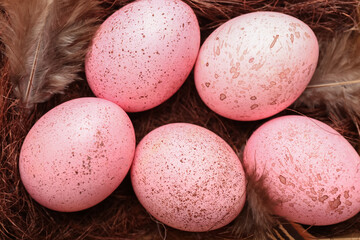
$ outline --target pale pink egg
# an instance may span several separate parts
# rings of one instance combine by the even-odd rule
[[[293,103],[301,94],[309,82],[317,65],[319,51],[317,39],[312,30],[304,22],[285,14],[274,12],[254,12],[237,17],[225,23],[218,28],[209,36],[201,47],[195,67],[195,79],[196,87],[201,98],[208,107],[217,113],[225,117],[236,120],[246,121],[263,119],[280,112]]]
[[[329,225],[345,221],[360,212],[360,158],[358,154],[346,139],[328,125],[314,119],[300,116],[284,116],[267,122],[255,131],[247,142],[244,152],[244,169],[250,173],[256,173],[257,177],[264,176],[267,190],[276,203],[275,213],[296,222],[311,225]]]
[[[96,96],[107,99],[116,103],[128,112],[137,112],[147,110],[159,105],[172,96],[184,82],[194,66],[200,45],[200,33],[199,26],[196,16],[191,8],[181,0],[140,0],[129,4],[114,13],[101,25],[95,37],[85,62],[86,74],[89,85]]]
[[[129,170],[132,162],[135,150],[135,136],[132,124],[126,113],[117,105],[107,100],[96,98],[79,98],[64,103],[52,109],[36,122],[27,135],[21,149],[19,164],[19,168],[22,182],[28,192],[37,202],[46,207],[57,211],[70,212],[82,210],[95,205],[110,195],[120,184]]]
[[[181,230],[198,232],[214,230],[228,224],[239,214],[243,207],[246,198],[244,170],[238,157],[229,145],[221,138],[211,131],[196,125],[184,123],[174,123],[157,128],[144,137],[136,148],[135,156],[131,172],[131,179],[134,190],[140,202],[150,214],[160,221],[170,226]]]

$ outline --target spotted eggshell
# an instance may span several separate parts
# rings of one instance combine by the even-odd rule
[[[245,180],[244,171],[240,161],[235,153],[227,143],[213,132],[196,125],[184,123],[173,123],[157,128],[144,137],[136,148],[135,156],[131,172],[132,185],[139,200],[149,213],[162,222],[172,227],[182,230],[199,232],[208,231],[219,228],[229,223],[240,213],[245,201]]]
[[[264,183],[269,192],[270,197],[274,199],[277,204],[275,213],[296,222],[311,225],[328,225],[341,222],[357,214],[360,210],[360,157],[351,145],[337,132],[327,125],[314,119],[300,116],[284,116],[267,122],[254,132],[247,143],[244,152],[244,167],[247,172],[254,173],[259,177],[264,174],[265,178]]]
[[[140,0],[129,4],[114,13],[101,25],[94,39],[86,60],[86,74],[89,85],[96,96],[107,99],[116,103],[128,112],[136,112],[150,109],[161,104],[174,94],[184,82],[194,66],[200,45],[200,33],[198,21],[192,9],[186,4],[179,0]]]
[[[117,105],[107,100],[96,98],[78,98],[64,103],[52,109],[36,122],[27,135],[22,146],[19,163],[20,174],[22,182],[30,195],[43,206],[57,211],[70,212],[82,210],[95,205],[110,195],[120,184],[129,170],[132,162],[135,150],[135,136],[132,124],[126,113]]]
[[[244,121],[257,120],[269,117],[283,110],[294,102],[304,90],[311,78],[317,65],[319,51],[317,39],[313,32],[305,23],[291,16],[274,12],[254,12],[237,17],[225,23],[215,30],[206,40],[200,50],[198,59],[195,66],[195,80],[197,91],[204,102],[210,109],[223,116],[231,119]]]

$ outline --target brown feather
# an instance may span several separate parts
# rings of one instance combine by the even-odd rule
[[[332,115],[339,119],[344,118],[344,114],[348,115],[355,123],[360,122],[360,33],[354,31],[336,37],[329,42],[320,42],[320,58],[318,66],[310,83],[305,91],[296,102],[295,105],[303,105],[311,109],[315,109],[321,106],[325,106],[330,115]]]
[[[263,183],[265,181],[265,177],[263,176],[259,178],[251,173],[247,173],[246,200],[247,200],[246,204],[244,208],[240,214],[234,222],[233,230],[233,234],[240,239],[246,236],[251,236],[251,239],[264,240],[269,239],[268,235],[272,233],[272,229],[275,225],[276,221],[272,214],[272,210],[275,204],[273,200],[269,197],[268,192]]]
[[[247,183],[246,190],[246,203],[240,215],[236,218],[231,226],[233,234],[239,239],[247,239],[266,240],[270,239],[279,240],[307,240],[314,239],[302,226],[286,219],[275,215],[274,212],[274,207],[279,203],[271,198],[265,185],[267,178],[264,174],[259,176],[255,171],[245,171]],[[242,150],[240,153],[240,158],[242,158]]]
[[[5,54],[9,64],[10,78],[14,86],[14,93],[21,101],[25,107],[31,109],[35,104],[47,101],[54,94],[59,93],[63,93],[66,87],[72,82],[81,78],[79,73],[83,71],[83,64],[89,43],[104,13],[98,0],[0,0],[0,6],[1,10],[0,21],[1,40],[5,47]]]
[[[286,219],[273,214],[273,207],[277,204],[274,200],[270,198],[267,190],[264,186],[264,181],[267,180],[265,175],[258,177],[251,173],[247,173],[247,203],[240,215],[235,221],[233,228],[234,229],[233,233],[240,239],[245,236],[251,237],[251,239],[262,240],[274,239],[275,240],[310,240],[315,238],[304,229],[301,225],[291,222]]]

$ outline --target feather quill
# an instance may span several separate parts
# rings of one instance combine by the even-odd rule
[[[329,114],[339,119],[344,118],[344,114],[348,115],[353,121],[357,127],[360,120],[360,32],[353,31],[336,37],[330,41],[320,43],[320,57],[318,66],[310,83],[304,92],[296,102],[294,106],[305,106],[313,110],[320,106],[325,106]]]
[[[14,93],[16,97],[20,99],[24,106],[29,109],[33,108],[35,104],[47,101],[53,94],[62,93],[71,82],[83,78],[79,75],[83,70],[84,60],[90,42],[99,24],[104,16],[104,12],[98,0],[0,0],[0,39],[4,46],[5,50],[4,54],[9,66],[10,79],[14,86]]]

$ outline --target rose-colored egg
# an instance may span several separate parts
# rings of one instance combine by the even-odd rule
[[[244,152],[244,169],[250,173],[255,173],[258,178],[262,175],[266,178],[264,182],[270,196],[276,203],[275,213],[296,222],[311,225],[330,225],[346,220],[360,212],[360,157],[351,145],[337,132],[327,125],[314,119],[300,116],[285,116],[269,121],[256,130],[247,142]]]
[[[87,80],[92,90],[96,96],[107,99],[116,103],[128,112],[137,112],[147,110],[159,105],[172,96],[184,82],[194,66],[200,45],[200,33],[198,21],[192,9],[186,4],[179,0],[139,0],[125,6],[109,17],[100,27],[94,39],[85,63]]]
[[[146,210],[158,220],[170,226],[181,230],[198,232],[214,230],[231,222],[242,210],[245,200],[245,180],[244,171],[240,161],[230,146],[221,138],[214,133],[200,126],[184,123],[173,123],[157,128],[144,137],[136,148],[135,156],[131,172],[132,185],[139,200]]]
[[[117,105],[107,100],[96,98],[79,98],[64,103],[52,109],[36,122],[27,135],[21,149],[19,164],[19,168],[22,182],[28,192],[37,202],[46,207],[57,211],[70,212],[82,210],[95,205],[110,195],[120,184],[129,170],[132,162],[135,150],[135,136],[132,124],[126,113]]]
[[[254,12],[237,17],[225,23],[218,28],[209,36],[201,47],[195,67],[195,82],[199,95],[207,106],[218,114],[231,119],[244,121],[257,120],[269,117],[283,110],[294,102],[304,90],[311,78],[316,67],[319,53],[317,39],[313,32],[305,23],[291,16],[275,12]]]

